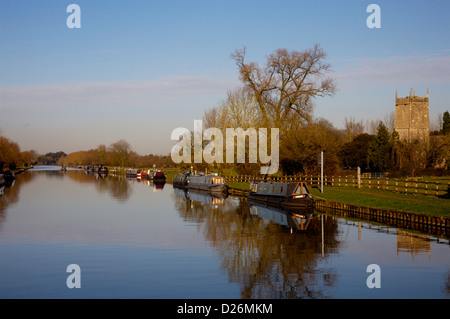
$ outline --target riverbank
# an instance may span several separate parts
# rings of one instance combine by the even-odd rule
[[[428,215],[429,216],[435,216],[450,217],[450,200],[431,196],[404,194],[386,191],[364,188],[359,189],[348,187],[325,187],[322,194],[318,188],[312,187],[311,192],[314,198],[331,202],[341,203],[355,206],[388,210],[402,212]],[[245,192],[249,190],[249,183],[242,182],[238,183],[227,183],[234,193]]]
[[[28,170],[29,169],[31,168],[29,167],[25,168],[18,168],[14,170],[13,171],[15,175],[18,175]]]

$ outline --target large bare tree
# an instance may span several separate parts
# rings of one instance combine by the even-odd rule
[[[236,50],[231,56],[238,67],[241,79],[245,87],[252,92],[256,99],[265,127],[277,127],[281,130],[293,111],[299,116],[308,122],[312,118],[314,98],[334,94],[336,87],[334,79],[326,74],[330,71],[330,66],[326,61],[326,53],[316,44],[313,48],[302,51],[289,51],[285,49],[279,49],[268,56],[264,66],[260,66],[255,62],[246,62],[246,48]]]

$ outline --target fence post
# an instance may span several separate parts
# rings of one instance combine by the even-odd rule
[[[357,168],[357,188],[361,188],[361,170],[359,166]]]

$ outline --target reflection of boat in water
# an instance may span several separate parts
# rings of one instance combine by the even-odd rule
[[[106,173],[107,174],[103,173],[93,173],[96,179],[99,180],[106,178],[108,174]]]
[[[151,182],[151,186],[152,185],[154,189],[159,190],[160,190],[164,189],[165,183],[166,182]]]
[[[139,180],[144,184],[145,184],[149,187],[152,187],[154,191],[159,191],[164,189],[165,183],[166,182],[154,182],[149,179],[147,179],[144,177]]]
[[[298,231],[306,230],[313,215],[313,209],[311,208],[282,209],[262,204],[263,203],[257,202],[249,201],[250,207],[250,213],[252,214],[274,222],[285,227]]]
[[[214,206],[220,205],[224,204],[226,197],[227,199],[227,194],[223,193],[212,193],[207,191],[195,190],[189,190],[178,188],[174,188],[174,191],[177,196],[203,204]]]
[[[302,182],[260,182],[258,183],[251,183],[248,198],[250,200],[262,202],[278,207],[285,208],[314,208],[314,201],[306,183]]]

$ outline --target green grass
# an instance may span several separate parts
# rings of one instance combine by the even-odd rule
[[[247,182],[227,182],[227,185],[230,187],[239,189],[244,190],[249,190],[249,183]]]
[[[364,188],[360,189],[347,187],[325,187],[322,194],[318,188],[312,188],[311,193],[317,198],[322,198],[329,201],[339,202],[357,206],[385,209],[396,211],[410,212],[436,216],[443,216],[450,217],[450,200],[430,196],[400,194],[388,191],[377,190]]]

